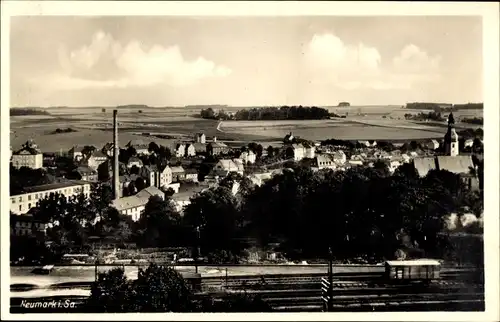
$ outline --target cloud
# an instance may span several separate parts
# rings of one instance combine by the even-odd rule
[[[313,83],[329,84],[345,90],[353,90],[363,88],[379,90],[402,89],[409,89],[416,84],[422,82],[432,82],[439,79],[439,69],[440,57],[432,57],[415,45],[411,44],[406,46],[394,57],[385,64],[378,49],[362,43],[354,44],[348,44],[334,34],[326,33],[313,36],[306,48],[304,54],[304,64],[309,77],[314,79]]]
[[[139,41],[134,40],[124,45],[113,39],[112,35],[99,31],[94,34],[90,43],[75,50],[69,51],[64,47],[60,47],[58,51],[58,59],[63,71],[62,73],[50,75],[49,82],[51,86],[55,86],[59,89],[104,88],[146,87],[161,84],[177,87],[189,86],[201,80],[209,78],[225,77],[231,74],[231,69],[213,62],[201,56],[191,61],[184,58],[179,46],[164,47],[159,44],[146,49]]]

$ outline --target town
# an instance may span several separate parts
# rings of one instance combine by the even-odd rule
[[[141,16],[138,9],[133,16],[21,16],[8,18],[10,43],[9,124],[3,128],[11,143],[2,144],[2,154],[9,159],[9,195],[2,199],[10,211],[3,228],[10,228],[9,259],[10,313],[95,313],[365,312],[491,312],[486,296],[491,293],[489,270],[494,255],[484,207],[491,191],[485,187],[485,156],[495,149],[485,132],[491,119],[485,114],[499,105],[487,99],[483,79],[491,80],[483,71],[484,20],[478,16],[337,16],[333,11],[330,16],[170,16],[158,9],[154,16]]]

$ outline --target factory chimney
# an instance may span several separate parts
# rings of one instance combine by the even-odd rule
[[[114,199],[118,199],[120,197],[119,170],[119,152],[118,133],[117,110],[113,110],[113,176],[112,180],[113,190],[113,195]]]

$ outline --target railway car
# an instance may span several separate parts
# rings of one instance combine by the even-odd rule
[[[385,277],[389,280],[395,282],[429,282],[440,278],[441,263],[437,260],[429,259],[418,259],[414,260],[401,260],[385,261]]]

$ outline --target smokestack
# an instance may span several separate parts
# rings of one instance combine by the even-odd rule
[[[119,179],[119,160],[118,158],[119,154],[118,131],[117,110],[113,110],[113,166],[113,193],[114,199],[118,199],[120,196],[119,192],[120,188]]]

